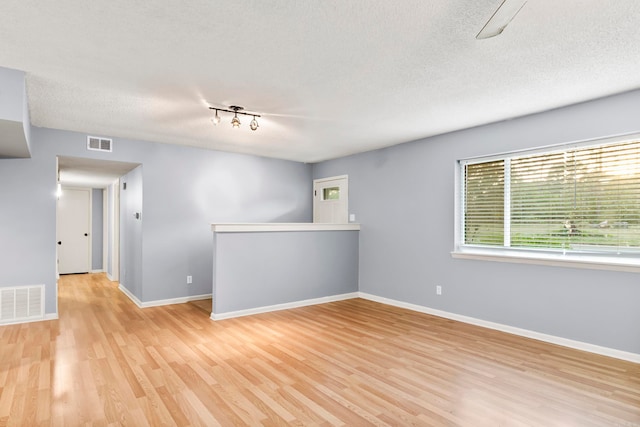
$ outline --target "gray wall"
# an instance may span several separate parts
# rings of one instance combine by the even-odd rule
[[[0,67],[0,119],[18,122],[21,124],[24,118],[25,73],[22,71]]]
[[[92,191],[92,229],[91,233],[92,249],[92,261],[91,270],[103,270],[103,215],[103,190],[94,188]]]
[[[350,293],[358,291],[358,231],[301,231],[297,232],[269,232],[215,233],[215,247],[213,312],[218,315],[230,312]]]
[[[640,275],[632,273],[455,259],[450,254],[454,247],[454,184],[456,159],[640,131],[640,90],[558,110],[430,138],[407,144],[316,164],[313,170],[314,178],[349,174],[350,210],[362,225],[360,236],[360,291],[391,299],[634,353],[640,353],[640,309]],[[443,296],[436,296],[435,285],[443,286]]]
[[[145,152],[144,166],[143,241],[143,260],[144,282],[144,301],[153,301],[185,295],[211,294],[212,272],[212,249],[210,224],[220,222],[307,222],[311,220],[311,165],[251,156],[192,149],[188,150],[182,147],[156,144]],[[193,275],[193,284],[186,285],[186,275]],[[154,283],[171,283],[170,287],[153,286]]]
[[[212,273],[212,251],[210,223],[242,221],[250,222],[297,221],[311,221],[311,166],[300,163],[148,142],[114,139],[114,152],[104,153],[86,150],[86,134],[41,128],[32,128],[32,159],[0,159],[0,287],[16,285],[45,283],[46,287],[46,313],[56,313],[55,279],[55,227],[56,155],[142,163],[144,172],[142,217],[141,270],[136,279],[141,286],[136,294],[143,302],[211,293]],[[186,275],[193,275],[193,284],[186,285]],[[124,282],[129,286],[139,285]]]
[[[56,313],[55,281],[56,277],[56,172],[55,157],[43,156],[37,148],[33,150],[34,156],[30,159],[0,159],[0,287],[23,285],[46,284],[45,313]]]
[[[30,129],[29,112],[26,92],[25,77],[25,73],[22,71],[0,67],[0,158],[9,157],[19,157],[26,158],[30,156]]]

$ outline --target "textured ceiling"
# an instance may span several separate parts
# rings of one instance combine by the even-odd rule
[[[379,0],[321,1],[279,0],[105,1],[63,0],[59,1],[3,0],[0,18],[0,66],[26,71],[32,125],[101,135],[164,142],[310,162],[333,158],[558,107],[640,87],[640,0],[530,0],[500,36],[482,41],[474,38],[502,0]],[[241,129],[231,129],[229,114],[214,128],[208,106],[225,107],[237,104],[262,115],[258,131],[252,132],[245,117]]]

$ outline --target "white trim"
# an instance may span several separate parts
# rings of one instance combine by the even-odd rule
[[[123,283],[119,283],[118,289],[124,293],[138,308],[142,308],[142,302],[132,293],[127,289]]]
[[[450,252],[453,258],[528,264],[575,268],[629,272],[640,273],[640,259],[602,257],[581,255],[540,253],[523,251],[517,251],[509,249],[471,249],[465,248],[464,250]]]
[[[50,313],[43,316],[44,317],[34,318],[24,318],[3,322],[0,326],[6,326],[11,325],[31,323],[44,321],[57,320],[58,318],[58,313]]]
[[[89,206],[88,210],[89,214],[89,223],[87,233],[89,250],[88,248],[88,272],[90,272],[92,268],[93,264],[93,188],[87,188],[89,195]]]
[[[212,298],[212,294],[206,294],[191,296],[174,298],[168,299],[143,302],[141,301],[126,288],[123,284],[119,284],[118,288],[139,308],[143,309],[145,308],[169,305],[186,303],[188,302],[201,300],[208,299]]]
[[[454,195],[456,196],[454,202],[454,224],[453,247],[456,247],[458,241],[459,242],[464,241],[465,238],[464,233],[463,220],[464,216],[462,215],[461,208],[466,205],[465,194],[465,180],[463,175],[464,169],[460,162],[456,161],[454,163]]]
[[[107,272],[106,275],[106,276],[108,280],[114,282],[112,281],[117,281],[115,280],[114,280],[113,276]]]
[[[102,214],[103,221],[102,234],[102,241],[103,245],[102,250],[102,268],[105,272],[108,268],[108,245],[109,241],[108,228],[109,221],[108,202],[108,188],[106,187],[102,189],[102,201],[103,205]]]
[[[104,271],[104,269],[97,269],[95,270],[90,270],[89,274],[90,273],[92,274],[99,273],[103,273]]]
[[[475,318],[457,314],[409,303],[402,302],[361,292],[359,292],[359,297],[365,299],[397,307],[445,318],[465,323],[500,331],[541,341],[562,346],[636,363],[640,363],[640,354],[633,353],[592,344],[551,335]]]
[[[211,224],[211,230],[214,232],[271,232],[294,231],[356,231],[360,230],[360,224],[354,223],[335,224],[327,223],[228,223],[224,224]]]
[[[212,298],[212,294],[203,294],[199,295],[174,298],[170,299],[150,301],[141,303],[140,308],[144,308],[160,306],[178,304],[187,303],[193,301],[208,299]]]
[[[58,274],[55,283],[55,302],[56,306],[55,311],[56,318],[57,318],[59,311],[59,287],[58,283],[59,279],[59,275]],[[45,314],[45,318],[47,316],[46,312]],[[45,293],[46,291],[46,285],[45,287]]]
[[[346,174],[342,175],[335,176],[315,179],[314,178],[314,183],[319,183],[336,180],[344,179],[348,179],[348,175]]]
[[[312,305],[322,304],[332,302],[356,298],[360,296],[358,292],[352,292],[354,293],[349,293],[311,299],[260,307],[217,314],[212,312],[210,319],[215,320],[220,320],[251,315],[296,308]]]
[[[58,313],[47,313],[44,315],[44,319],[41,320],[45,321],[54,320],[58,320],[59,318]]]

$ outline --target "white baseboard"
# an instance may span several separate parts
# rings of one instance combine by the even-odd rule
[[[58,313],[45,313],[44,318],[43,320],[47,321],[52,320],[58,320],[59,318]]]
[[[107,272],[106,275],[106,276],[108,280],[113,282],[114,281],[115,281],[112,275]]]
[[[98,269],[94,270],[91,270],[90,273],[93,274],[98,273],[102,273],[105,271],[102,269]]]
[[[185,303],[192,301],[194,301],[212,298],[212,294],[201,294],[203,295],[188,296],[162,300],[158,300],[146,302],[141,303],[141,308],[154,307],[158,306],[178,304]]]
[[[462,322],[529,338],[562,346],[606,356],[628,361],[636,363],[640,363],[640,354],[633,353],[587,343],[564,338],[529,330],[452,313],[423,306],[412,304],[377,296],[370,294],[359,292],[359,297],[365,299],[393,306]]]
[[[0,326],[4,326],[21,324],[39,322],[43,321],[58,320],[58,313],[45,313],[43,317],[26,318],[22,318],[4,322],[1,323]]]
[[[566,347],[637,363],[640,363],[640,354],[633,353],[601,346],[529,330],[440,310],[378,296],[362,292],[344,294],[260,307],[217,314],[212,312],[210,318],[214,320],[221,320],[269,312],[289,309],[355,298],[361,298],[397,307],[428,314],[461,322],[504,332]],[[120,283],[119,289],[133,301],[139,308],[143,308],[183,303],[211,298],[212,294],[207,294],[146,302],[142,302]],[[57,314],[53,314],[52,319],[57,319]]]
[[[142,308],[142,302],[132,293],[127,289],[123,283],[119,283],[118,289],[126,295],[137,307]]]
[[[220,320],[251,315],[269,312],[295,308],[332,302],[356,298],[359,296],[357,292],[317,298],[286,303],[235,311],[217,314],[212,312],[210,319],[214,320]]]
[[[121,283],[118,288],[140,308],[144,308],[160,306],[177,304],[186,303],[192,301],[207,299],[211,298],[213,294],[206,294],[191,296],[168,299],[163,300],[159,300],[144,302],[141,301],[134,295]]]

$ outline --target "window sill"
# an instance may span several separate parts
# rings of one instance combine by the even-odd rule
[[[451,252],[452,258],[517,263],[576,268],[618,271],[640,273],[640,259],[632,258],[619,258],[587,255],[563,254],[543,252],[539,253],[526,251],[495,249],[473,248],[464,248]]]

